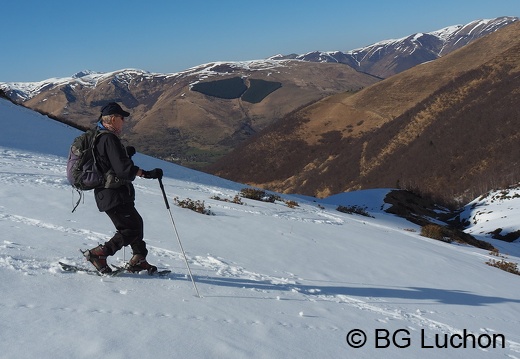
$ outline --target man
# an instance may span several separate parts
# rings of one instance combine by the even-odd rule
[[[132,272],[145,270],[152,275],[158,268],[148,263],[146,257],[148,252],[144,241],[143,222],[142,218],[134,206],[135,192],[132,182],[136,176],[153,179],[162,178],[163,172],[159,167],[150,171],[145,171],[134,165],[130,157],[136,152],[133,147],[124,148],[119,137],[122,131],[125,119],[131,114],[123,110],[120,105],[112,101],[102,108],[100,119],[97,124],[98,130],[105,132],[99,136],[95,148],[95,153],[98,166],[105,175],[106,181],[104,188],[98,188],[94,190],[95,198],[99,211],[106,213],[113,223],[117,231],[111,239],[103,244],[84,252],[86,259],[92,263],[100,273],[109,273],[113,270],[107,265],[107,257],[113,255],[124,246],[130,245],[133,255],[127,265],[127,269]]]

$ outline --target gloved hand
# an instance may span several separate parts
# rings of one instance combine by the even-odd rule
[[[155,168],[154,170],[148,171],[142,170],[143,178],[152,179],[162,179],[163,175],[163,170],[160,168]]]
[[[127,146],[126,148],[126,152],[129,158],[133,158],[132,157],[136,152],[136,151],[135,147],[131,146]]]

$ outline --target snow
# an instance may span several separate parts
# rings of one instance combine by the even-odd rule
[[[463,27],[463,25],[452,25],[454,26],[449,26],[436,31],[430,32],[429,34],[437,37],[445,41],[447,41]]]
[[[109,72],[102,73],[88,70],[81,71],[69,77],[56,78],[52,78],[36,82],[0,82],[0,88],[5,91],[14,90],[20,95],[24,102],[39,94],[44,89],[53,88],[64,85],[74,86],[78,84],[89,87],[96,87],[99,82],[112,77],[120,78],[124,79],[132,75],[137,76],[151,77],[156,76],[164,76],[164,75],[152,73],[143,70],[130,68]]]
[[[481,196],[467,205],[465,211],[460,215],[469,221],[469,225],[466,231],[476,237],[480,236],[485,238],[502,253],[515,256],[520,258],[520,240],[513,243],[504,243],[503,241],[491,239],[485,235],[500,228],[506,233],[520,231],[520,226],[516,220],[518,212],[520,214],[520,188],[513,188],[508,190],[495,190]]]
[[[483,27],[491,32],[494,27],[498,28],[505,23],[517,21],[519,18],[511,17],[504,17],[502,18],[488,19],[476,20],[465,25],[461,25],[461,24],[449,26],[435,31],[424,33],[418,33],[413,35],[409,35],[396,39],[389,39],[380,41],[367,46],[346,51],[345,53],[354,56],[359,53],[368,52],[375,52],[386,47],[398,45],[411,37],[411,41],[418,41],[418,38],[424,35],[431,35],[437,37],[440,41],[446,42],[451,38],[457,35],[461,31],[468,28],[472,29],[470,33],[476,30],[483,31]],[[415,51],[415,48],[410,51]]]
[[[137,207],[145,221],[145,239],[150,250],[148,260],[160,268],[173,270],[169,277],[150,277],[145,274],[125,274],[113,278],[61,271],[58,261],[87,266],[78,250],[91,248],[113,236],[113,227],[106,215],[98,212],[90,191],[75,213],[70,213],[76,198],[64,176],[67,148],[79,131],[0,99],[0,277],[0,334],[0,357],[5,358],[343,358],[442,358],[520,358],[520,277],[486,265],[485,261],[493,257],[485,250],[431,240],[419,235],[420,228],[383,211],[386,189],[339,194],[323,200],[303,196],[281,196],[298,202],[299,206],[291,209],[282,202],[266,203],[243,199],[243,205],[211,199],[214,195],[231,199],[245,186],[137,154],[134,162],[146,169],[161,167],[165,170],[164,187],[171,204],[174,197],[203,201],[215,215],[207,216],[172,205],[172,214],[201,298],[196,297],[158,183],[154,180],[136,179]],[[363,206],[372,217],[345,214],[334,210],[338,204]],[[518,243],[502,244],[511,261],[519,262]],[[132,255],[129,248],[108,259],[111,264],[120,264]],[[511,224],[517,218],[518,208],[504,200]],[[363,348],[353,348],[346,342],[360,343],[361,330],[368,338]],[[467,348],[457,348],[464,337]],[[448,348],[438,348],[448,338]],[[496,340],[488,349],[486,339]]]

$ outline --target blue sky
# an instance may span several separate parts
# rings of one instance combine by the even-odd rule
[[[520,0],[437,0],[433,1],[385,0],[365,1],[331,0],[312,1],[308,0],[264,0],[260,1],[236,0],[150,0],[146,1],[128,0],[50,0],[46,1],[36,0],[16,1],[10,0],[0,3],[0,82],[39,81],[53,77],[65,77],[86,69],[105,72],[128,68],[136,68],[153,72],[168,73],[177,72],[201,64],[216,61],[239,61],[265,58],[275,54],[304,53],[316,50],[328,51],[337,50],[346,51],[387,39],[398,38],[417,32],[430,32],[450,25],[464,24],[477,19],[505,16],[520,16]]]

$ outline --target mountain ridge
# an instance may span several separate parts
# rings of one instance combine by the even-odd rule
[[[445,198],[460,198],[487,191],[492,182],[514,182],[518,176],[515,166],[517,152],[514,145],[519,107],[514,105],[518,83],[520,23],[516,23],[502,29],[435,61],[420,65],[384,80],[353,94],[340,94],[326,98],[297,112],[275,124],[211,168],[212,172],[224,177],[281,192],[299,193],[321,197],[340,192],[365,188],[390,187],[417,187]],[[495,115],[500,124],[494,124]]]
[[[401,38],[380,41],[373,44],[356,49],[345,51],[315,51],[304,54],[278,55],[270,57],[270,59],[296,59],[313,62],[333,62],[346,64],[360,71],[382,78],[387,78],[419,64],[437,59],[477,39],[519,20],[518,18],[505,16],[497,18],[476,20],[464,25],[454,25],[430,32],[411,34]]]
[[[125,139],[134,143],[139,151],[193,168],[204,169],[273,123],[301,108],[332,95],[344,92],[353,93],[379,82],[382,78],[359,71],[348,65],[331,62],[312,62],[300,60],[279,60],[267,59],[240,62],[216,62],[197,66],[177,73],[165,74],[152,73],[137,69],[125,69],[107,73],[101,73],[87,70],[81,71],[67,78],[56,78],[34,83],[0,83],[0,87],[12,99],[29,107],[82,128],[90,127],[97,118],[101,107],[109,101],[119,102],[133,114],[127,124]],[[487,31],[491,31],[493,26],[478,30],[477,24],[483,21],[476,21],[462,27],[475,36],[482,36]],[[487,22],[498,28],[517,18],[496,18]],[[457,31],[446,28],[434,32],[436,37],[449,38]],[[387,109],[380,109],[371,115],[376,116]],[[411,66],[416,63],[405,60],[406,66]],[[349,126],[356,131],[356,121]],[[388,67],[386,60],[380,66]],[[410,35],[413,41],[418,35]]]
[[[87,128],[97,119],[101,107],[109,101],[119,102],[132,113],[124,136],[142,152],[178,163],[195,167],[211,162],[213,157],[227,153],[239,143],[246,140],[269,124],[296,109],[334,93],[346,91],[356,91],[380,80],[372,76],[360,73],[348,66],[336,64],[320,64],[289,60],[284,61],[263,60],[232,63],[218,62],[201,65],[175,74],[156,74],[134,69],[103,73],[86,72],[74,77],[15,86],[0,85],[7,95],[28,107]],[[207,84],[206,91],[200,87]]]
[[[86,69],[78,72],[69,77],[57,78],[50,78],[45,80],[32,82],[0,82],[0,87],[6,91],[16,91],[21,96],[17,97],[10,95],[10,97],[17,102],[21,100],[25,101],[37,95],[43,87],[54,86],[68,82],[72,79],[86,79],[87,83],[95,86],[96,80],[122,72],[134,72],[156,76],[164,76],[168,77],[196,71],[211,64],[231,64],[237,66],[243,64],[274,60],[299,60],[313,62],[329,62],[344,63],[357,68],[364,57],[382,47],[400,47],[408,40],[415,42],[422,36],[432,36],[442,42],[442,46],[436,46],[440,49],[433,53],[439,57],[465,45],[471,41],[493,32],[520,19],[518,17],[504,16],[491,19],[479,19],[466,24],[451,25],[441,29],[425,33],[417,33],[408,35],[398,39],[381,40],[373,44],[346,51],[313,51],[303,54],[277,55],[271,56],[263,60],[240,61],[230,62],[216,62],[200,65],[181,71],[173,73],[154,73],[139,69],[131,68],[107,72],[99,72]],[[354,60],[345,62],[338,59],[351,54]]]

